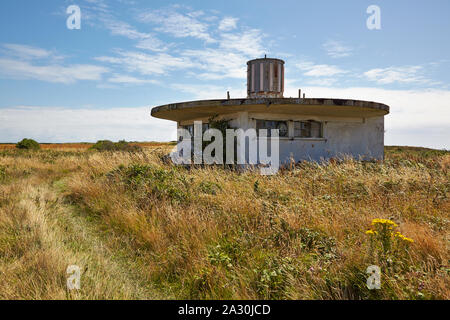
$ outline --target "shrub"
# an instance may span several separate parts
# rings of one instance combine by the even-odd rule
[[[20,149],[31,150],[36,150],[40,149],[40,147],[39,143],[32,139],[27,139],[25,138],[16,144],[16,148]]]
[[[325,233],[318,230],[314,230],[305,227],[298,230],[297,233],[301,240],[301,247],[308,251],[316,251],[324,255],[329,253],[330,257],[334,256],[335,250],[335,239],[326,235]]]
[[[115,146],[113,142],[108,140],[99,140],[93,145],[88,149],[91,149],[99,151],[111,151],[115,150]]]
[[[255,278],[253,284],[258,294],[260,299],[286,299],[287,294],[289,291],[290,283],[289,279],[291,279],[299,276],[298,271],[295,266],[295,262],[292,258],[286,257],[267,256],[261,265],[257,266],[253,271],[255,274]]]
[[[141,147],[137,145],[133,145],[129,143],[124,140],[122,140],[116,143],[113,142],[108,140],[98,140],[94,145],[90,147],[91,150],[104,151],[121,151],[134,152],[142,150],[142,148]]]
[[[121,166],[108,174],[110,178],[118,177],[129,187],[133,190],[135,195],[138,196],[142,193],[138,191],[146,191],[160,199],[164,198],[168,198],[176,202],[181,202],[186,201],[189,197],[188,187],[183,175],[179,174],[176,170],[170,169],[166,170],[152,165],[133,164],[127,167]]]
[[[238,265],[242,260],[244,253],[244,249],[238,241],[232,239],[228,239],[224,237],[215,245],[210,247],[208,251],[208,256],[209,262],[213,265],[222,265],[228,268]]]
[[[208,253],[208,258],[211,264],[214,265],[222,265],[228,268],[232,268],[232,260],[229,256],[223,249],[220,245],[211,248],[210,249]]]
[[[199,186],[200,191],[206,194],[215,195],[216,195],[218,191],[222,190],[221,186],[218,184],[214,182],[206,181],[202,181]]]
[[[127,142],[124,140],[120,140],[120,141],[114,144],[116,148],[116,150],[121,151],[125,151],[132,152],[141,151],[142,149],[140,146],[131,144]]]

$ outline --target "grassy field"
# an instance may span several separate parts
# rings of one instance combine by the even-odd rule
[[[5,147],[0,149],[0,299],[336,299],[450,299],[449,262],[449,180],[450,152],[408,147],[386,147],[386,162],[364,163],[349,160],[324,164],[304,163],[271,177],[252,172],[237,172],[222,168],[182,168],[166,163],[164,156],[172,146],[148,143],[141,152],[90,152],[84,145],[54,145],[39,151],[23,151]],[[70,291],[66,289],[67,265],[81,266],[81,289]],[[381,269],[381,290],[368,290],[366,268],[377,264]],[[376,218],[392,220],[396,225],[384,221],[371,223]],[[397,230],[407,238],[395,236]]]

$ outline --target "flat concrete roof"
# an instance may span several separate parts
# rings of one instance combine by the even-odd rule
[[[368,101],[345,99],[319,98],[243,98],[241,99],[205,100],[182,102],[154,107],[151,111],[152,116],[158,118],[176,121],[180,121],[191,120],[199,118],[206,118],[218,115],[229,114],[244,111],[258,113],[269,113],[291,115],[305,115],[343,117],[361,117],[366,118],[385,115],[389,113],[389,106],[381,103]]]

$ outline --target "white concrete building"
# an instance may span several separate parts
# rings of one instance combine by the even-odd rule
[[[176,121],[179,127],[183,127],[193,132],[193,121],[201,121],[206,124],[213,116],[217,119],[227,120],[232,128],[241,128],[245,130],[250,128],[259,129],[279,129],[279,147],[280,163],[286,163],[290,161],[311,160],[317,161],[348,156],[358,159],[369,160],[382,160],[384,156],[384,116],[389,113],[389,107],[384,104],[373,102],[356,100],[325,98],[306,98],[301,96],[300,89],[298,98],[283,98],[284,84],[284,61],[278,59],[265,58],[248,61],[247,84],[248,97],[239,99],[206,100],[183,102],[155,107],[151,110],[151,116]]]

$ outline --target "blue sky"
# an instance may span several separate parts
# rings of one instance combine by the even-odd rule
[[[263,1],[182,1],[94,0],[58,1],[1,0],[0,6],[0,142],[15,142],[26,136],[44,142],[95,141],[99,139],[156,140],[172,140],[175,136],[175,124],[152,118],[148,115],[152,106],[180,101],[226,97],[226,91],[230,91],[232,97],[246,97],[246,61],[266,55],[286,60],[286,96],[296,96],[299,88],[309,97],[328,97],[361,99],[387,103],[391,108],[391,114],[386,117],[386,144],[425,146],[450,149],[450,43],[447,39],[450,28],[450,4],[449,0],[421,1]],[[68,30],[66,8],[74,4],[81,8],[81,30]],[[381,11],[381,30],[369,30],[365,22],[370,15],[365,10],[371,5],[378,5]]]

